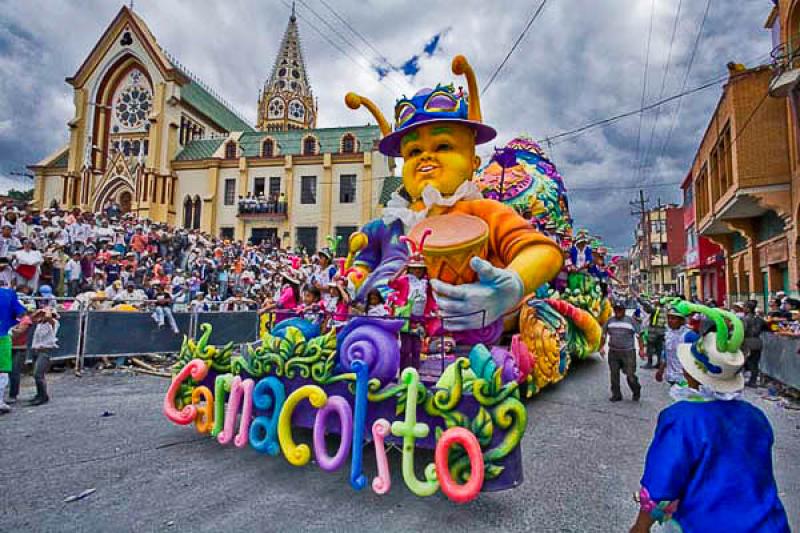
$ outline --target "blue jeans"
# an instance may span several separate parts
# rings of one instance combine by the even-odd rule
[[[171,307],[161,306],[157,306],[153,312],[152,317],[160,328],[164,325],[165,319],[168,321],[172,331],[176,334],[180,333],[173,315]]]

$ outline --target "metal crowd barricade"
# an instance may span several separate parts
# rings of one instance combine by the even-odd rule
[[[92,358],[108,356],[133,356],[145,354],[179,352],[184,335],[193,336],[193,317],[191,312],[172,312],[179,332],[174,333],[167,318],[160,328],[152,316],[152,310],[126,311],[111,309],[87,309],[85,313],[85,323],[82,358],[88,357]]]
[[[210,324],[212,328],[211,340],[216,345],[224,345],[230,342],[237,344],[254,341],[259,338],[260,318],[258,310],[228,311],[201,311],[194,314],[195,338],[203,333],[199,329],[200,325],[204,323]]]
[[[761,333],[763,345],[759,368],[762,373],[796,389],[800,389],[800,356],[797,352],[800,348],[800,339],[778,335],[773,333]]]

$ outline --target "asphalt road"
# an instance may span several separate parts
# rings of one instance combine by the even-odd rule
[[[67,374],[52,376],[52,403],[37,408],[23,407],[0,418],[0,530],[5,531],[453,531],[510,531],[607,532],[626,531],[637,511],[631,495],[637,490],[645,453],[659,410],[669,403],[666,387],[653,381],[650,371],[641,371],[644,388],[642,402],[608,403],[607,368],[598,358],[576,367],[565,382],[544,392],[528,404],[529,422],[523,445],[526,480],[513,491],[483,494],[469,505],[455,505],[441,495],[419,499],[407,490],[400,476],[398,451],[390,455],[394,486],[388,495],[378,496],[368,490],[356,494],[347,483],[347,469],[329,475],[314,465],[291,467],[282,457],[272,458],[249,449],[226,448],[186,427],[174,426],[160,414],[167,380],[122,372],[77,378]],[[800,415],[750,394],[753,402],[767,413],[776,432],[775,467],[781,495],[795,530],[800,530],[800,463],[797,448],[800,438]],[[365,452],[365,471],[370,477],[376,471],[371,451]],[[97,491],[80,500],[65,504],[64,499],[90,488]],[[417,462],[433,460],[423,454]]]

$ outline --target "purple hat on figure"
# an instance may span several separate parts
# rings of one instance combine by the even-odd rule
[[[420,125],[436,123],[460,123],[469,126],[475,133],[475,144],[485,144],[496,137],[496,130],[482,122],[477,82],[473,70],[463,55],[458,55],[453,59],[452,70],[455,75],[465,75],[468,83],[469,96],[461,87],[457,92],[453,85],[437,85],[434,89],[426,88],[420,90],[410,98],[405,97],[396,102],[394,117],[395,121],[394,132],[390,129],[389,124],[374,103],[367,99],[354,93],[348,93],[345,99],[347,106],[354,110],[363,105],[374,115],[384,136],[379,145],[380,152],[389,156],[400,156],[401,141],[403,137]]]

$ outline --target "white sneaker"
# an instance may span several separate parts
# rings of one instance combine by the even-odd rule
[[[11,407],[4,402],[0,402],[0,414],[6,414],[10,412],[11,411]]]

